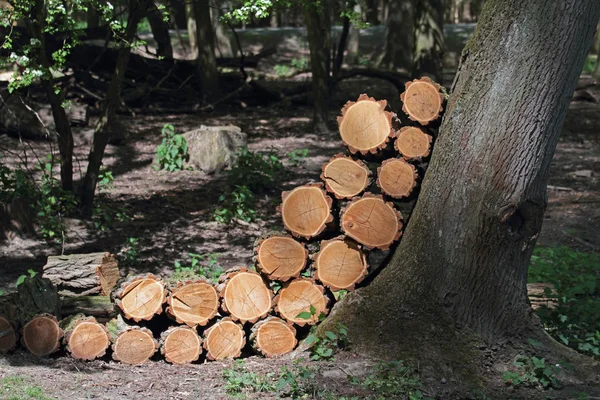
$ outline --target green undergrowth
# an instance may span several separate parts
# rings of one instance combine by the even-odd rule
[[[5,400],[46,400],[55,399],[55,397],[49,397],[42,388],[33,384],[28,380],[19,376],[11,376],[0,379],[0,399]]]
[[[199,254],[193,253],[188,253],[188,260],[182,261],[176,261],[174,264],[174,272],[167,280],[172,283],[182,281],[198,279],[199,278],[206,279],[216,284],[224,271],[224,269],[218,261],[220,254],[216,253]]]

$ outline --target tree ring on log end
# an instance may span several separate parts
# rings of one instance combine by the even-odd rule
[[[331,193],[338,199],[351,198],[358,195],[364,191],[369,184],[370,169],[361,161],[348,157],[341,154],[337,154],[322,166],[321,178],[325,183],[327,191]]]
[[[168,299],[168,305],[167,312],[179,323],[188,325],[189,327],[204,326],[217,314],[219,306],[219,295],[215,286],[208,282],[202,281],[180,283],[178,287],[172,291]]]
[[[429,155],[430,153],[432,138],[429,134],[425,133],[421,128],[415,127],[404,127],[399,130],[398,136],[395,142],[395,148],[402,156],[406,161],[420,161]]]
[[[23,327],[21,340],[24,347],[34,355],[41,357],[49,355],[57,351],[60,346],[60,341],[65,333],[59,326],[57,319],[51,315],[42,315],[34,318]]]
[[[375,153],[380,149],[384,148],[390,137],[394,137],[396,133],[392,127],[392,113],[385,111],[387,104],[386,100],[377,101],[365,94],[359,96],[356,102],[348,101],[342,110],[342,116],[338,117],[339,132],[343,142],[353,154],[359,152],[363,154],[371,153]]]
[[[410,195],[417,184],[418,175],[414,166],[399,158],[393,158],[384,161],[377,171],[377,185],[381,188],[382,192],[394,198],[399,199]]]
[[[152,275],[145,277],[133,278],[133,280],[125,283],[121,291],[118,295],[119,300],[116,302],[123,312],[126,318],[131,319],[137,322],[152,319],[155,314],[161,314],[163,305],[166,301],[166,290],[163,283]]]
[[[17,340],[17,334],[12,324],[4,317],[0,317],[0,354],[6,353],[11,350],[16,346]]]
[[[320,242],[320,251],[316,254],[314,258],[316,274],[316,278],[327,287],[334,291],[343,289],[348,290],[352,290],[356,284],[363,280],[367,273],[367,261],[365,255],[356,243],[348,239],[344,240],[343,238]]]
[[[73,358],[84,360],[91,360],[103,356],[110,344],[110,339],[107,328],[96,321],[94,317],[78,320],[66,337],[67,348]]]
[[[309,325],[314,325],[319,322],[319,317],[321,313],[328,314],[327,306],[328,300],[324,294],[324,290],[322,286],[316,284],[312,279],[300,278],[289,282],[280,290],[275,300],[278,313],[285,319],[290,322],[300,326]],[[315,313],[308,318],[301,318],[299,314],[304,313],[311,314],[311,306],[314,307]]]
[[[324,230],[327,224],[334,220],[331,211],[332,199],[325,192],[320,184],[314,184],[297,187],[290,192],[282,192],[282,199],[281,212],[284,225],[293,235],[309,239],[318,235]]]
[[[149,330],[145,328],[134,327],[126,330],[120,333],[115,340],[112,347],[113,351],[113,359],[129,365],[139,365],[148,361],[155,353],[159,345]]]
[[[411,81],[405,84],[406,91],[402,93],[400,97],[403,103],[403,111],[408,115],[411,120],[419,122],[422,125],[426,125],[430,122],[439,118],[440,114],[443,110],[444,95],[440,91],[440,85],[434,82],[429,77],[425,77]]]
[[[255,325],[252,329],[251,339],[255,350],[267,357],[273,357],[283,355],[291,352],[297,346],[296,332],[295,328],[291,325],[283,320],[275,317],[269,317],[268,319],[261,321]]]
[[[265,274],[270,280],[277,280],[286,281],[294,277],[298,277],[307,264],[308,252],[303,244],[288,236],[283,236],[273,235],[261,241],[256,249],[257,259],[256,259],[259,270]]]
[[[211,360],[216,360],[239,357],[246,342],[244,332],[241,326],[227,318],[223,318],[205,332],[204,347],[207,351],[207,358]]]
[[[362,197],[353,199],[341,213],[341,226],[344,232],[350,237],[369,248],[379,248],[383,250],[388,249],[393,242],[399,239],[401,234],[402,222],[400,213],[394,208],[392,203],[385,202],[381,196],[377,196],[367,193]]]
[[[202,340],[193,328],[179,326],[170,329],[163,333],[161,351],[167,362],[175,364],[188,364],[197,361],[202,352]]]
[[[223,309],[230,314],[232,320],[238,320],[243,323],[248,321],[253,322],[267,315],[272,308],[272,293],[258,273],[243,268],[238,272],[231,273],[228,277],[221,295],[223,299],[222,304]]]

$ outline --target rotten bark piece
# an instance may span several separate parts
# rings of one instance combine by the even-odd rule
[[[6,353],[13,349],[16,345],[17,341],[17,333],[12,323],[6,318],[0,316],[0,354]]]
[[[316,284],[313,280],[305,278],[299,278],[287,283],[279,292],[275,299],[276,306],[276,310],[286,321],[302,326],[307,325],[314,325],[319,321],[319,317],[322,313],[327,314],[328,299],[324,294],[324,288],[320,285]],[[299,318],[300,313],[308,313],[312,315],[308,318]],[[311,306],[314,307],[314,314],[311,314]]]
[[[241,325],[234,322],[229,318],[224,318],[207,330],[205,334],[203,345],[207,352],[207,359],[212,360],[231,359],[239,357],[246,342],[245,334]]]
[[[137,326],[130,326],[120,332],[114,340],[112,347],[113,355],[113,359],[122,363],[132,365],[140,365],[146,363],[155,354],[158,349],[158,343],[154,338],[151,331],[145,328],[141,328]]]
[[[204,326],[217,314],[220,302],[217,288],[212,284],[203,280],[179,282],[177,288],[173,289],[167,300],[167,313],[175,319],[178,323],[187,325],[192,328],[199,325]]]
[[[188,364],[198,360],[202,352],[202,340],[194,329],[187,327],[180,326],[178,327],[173,327],[162,333],[160,342],[161,348],[161,353],[167,362],[174,364]]]
[[[49,279],[57,288],[61,296],[85,296],[95,294],[106,296],[110,294],[120,277],[117,260],[114,255],[107,252],[83,254],[78,254],[55,256],[49,256],[46,264],[43,268],[43,277]]]
[[[56,288],[49,279],[43,278],[39,273],[34,276],[27,276],[24,280],[18,287],[14,306],[16,322],[21,326],[35,317],[44,314],[50,314],[60,318],[61,314],[60,306],[61,302]]]
[[[128,278],[121,286],[115,295],[115,303],[120,308],[127,319],[131,319],[137,322],[144,320],[150,320],[155,315],[162,313],[163,305],[166,301],[167,292],[162,281],[158,278],[151,274],[144,276],[136,276]]]
[[[310,184],[298,187],[289,192],[282,192],[282,203],[280,208],[284,225],[294,236],[301,237],[308,239],[319,235],[325,228],[327,224],[333,221],[333,216],[331,213],[332,200],[322,188],[322,184]]]
[[[362,161],[353,159],[352,157],[347,157],[340,153],[331,158],[329,161],[322,166],[321,178],[325,183],[326,190],[334,195],[338,199],[347,199],[358,195],[366,189],[370,182],[371,171]]]
[[[251,330],[250,339],[253,349],[266,357],[271,357],[280,356],[291,352],[296,346],[298,342],[296,338],[296,330],[292,325],[281,319],[276,317],[268,317],[268,318],[255,324]]]
[[[271,280],[287,281],[292,278],[298,277],[307,264],[308,252],[305,246],[291,237],[282,235],[272,235],[259,241],[255,247],[256,259],[256,264],[259,270]]]
[[[363,280],[367,275],[367,270],[368,266],[365,254],[354,241],[341,237],[335,239],[321,242],[320,246],[320,250],[314,257],[315,276],[324,285],[334,291],[343,289],[348,290],[353,290],[356,284]]]
[[[443,104],[445,99],[444,94],[440,92],[440,85],[434,82],[429,77],[425,77],[411,81],[405,83],[406,91],[402,93],[400,97],[403,104],[402,110],[408,115],[409,119],[419,122],[422,125],[427,125],[431,122],[439,118],[440,114],[443,110]]]
[[[353,154],[359,152],[362,154],[375,153],[379,150],[385,147],[389,139],[395,137],[396,133],[392,126],[392,119],[394,114],[385,110],[388,104],[386,100],[377,101],[365,94],[361,94],[356,102],[349,101],[342,109],[342,115],[337,118],[341,138],[343,142]]]
[[[253,323],[267,315],[272,308],[273,303],[272,301],[273,295],[270,289],[268,288],[260,274],[242,267],[239,271],[231,272],[227,273],[223,278],[221,294],[222,300],[222,307],[225,312],[230,314],[232,320],[237,321],[239,320],[242,324],[249,321]]]
[[[395,142],[395,148],[402,156],[406,161],[420,161],[429,155],[431,149],[432,137],[424,132],[421,128],[408,126],[400,129],[398,133],[398,136]]]
[[[94,317],[77,317],[68,326],[64,327],[65,337],[64,341],[66,348],[74,359],[91,360],[104,356],[110,344],[110,339],[108,331],[106,327],[98,322]]]
[[[391,202],[385,202],[382,196],[376,196],[370,193],[367,193],[361,197],[353,199],[341,212],[341,228],[346,234],[358,242],[370,249],[377,248],[384,250],[388,249],[392,243],[399,239],[401,235],[402,219],[400,213],[396,210]]]
[[[54,315],[45,314],[37,316],[30,321],[23,327],[22,332],[21,343],[31,353],[39,357],[47,356],[57,351],[60,347],[60,340],[64,337],[64,332],[59,326],[58,321]]]
[[[397,158],[393,158],[383,161],[381,167],[378,167],[377,172],[378,177],[376,183],[381,189],[383,193],[397,199],[408,197],[416,186],[418,175],[415,167],[404,160]]]
[[[109,296],[79,296],[75,297],[67,297],[62,299],[61,308],[61,312],[64,317],[81,313],[87,316],[94,316],[98,321],[107,322],[110,318],[114,317],[117,311],[114,304],[111,300]]]

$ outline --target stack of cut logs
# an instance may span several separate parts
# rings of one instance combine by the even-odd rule
[[[218,284],[202,279],[189,280],[173,283],[150,274],[119,280],[119,271],[114,257],[107,253],[50,257],[42,278],[31,278],[20,287],[13,311],[0,318],[0,353],[16,346],[19,331],[22,345],[35,355],[44,356],[59,351],[62,342],[73,358],[88,360],[102,357],[111,346],[113,359],[128,364],[143,364],[159,351],[167,362],[182,364],[197,361],[205,350],[208,360],[240,357],[248,341],[257,352],[268,357],[290,353],[297,344],[297,333],[304,334],[326,314],[334,298],[333,291],[351,291],[368,275],[367,250],[388,249],[400,238],[403,221],[393,202],[408,198],[417,185],[421,161],[430,154],[432,137],[420,126],[399,127],[399,122],[384,100],[378,101],[363,94],[355,102],[347,102],[338,118],[340,136],[352,155],[335,154],[322,168],[322,183],[304,185],[282,194],[281,214],[284,226],[292,234],[272,233],[257,240],[254,248],[256,271],[242,267],[228,271],[220,277]],[[410,119],[425,126],[439,118],[444,98],[439,85],[426,78],[406,83],[406,90],[401,96],[404,111]],[[45,300],[44,314],[22,311],[33,307],[21,305],[39,302],[35,292],[40,290],[62,296],[62,315],[72,315],[58,322],[54,301]],[[365,192],[371,185],[372,169],[376,170],[377,178],[372,188],[381,194]],[[309,254],[319,237],[318,249]]]

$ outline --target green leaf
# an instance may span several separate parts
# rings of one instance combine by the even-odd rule
[[[19,276],[16,282],[16,285],[17,287],[25,281],[26,277],[26,275],[23,275]]]
[[[312,318],[313,314],[312,314],[308,312],[300,312],[296,317],[296,318],[301,319],[308,320]]]
[[[310,308],[310,313],[311,315],[315,315],[316,313],[316,309],[311,303]]]
[[[325,335],[327,335],[325,336],[331,340],[335,340],[333,341],[337,340],[337,335],[334,333],[330,331],[326,331]]]
[[[304,341],[305,346],[306,345],[310,345],[314,343],[317,339],[317,335],[310,333]]]

